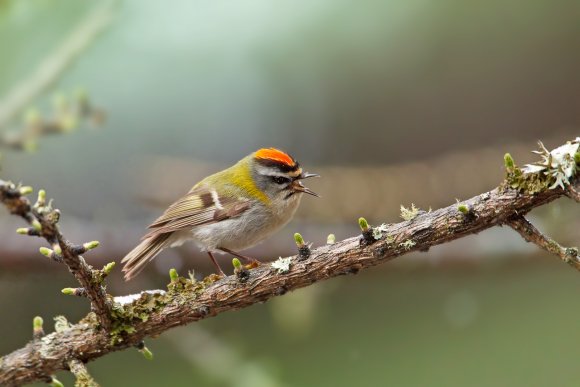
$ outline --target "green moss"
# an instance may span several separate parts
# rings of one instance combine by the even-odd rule
[[[111,346],[120,343],[129,335],[135,332],[137,324],[148,321],[152,314],[158,312],[166,306],[171,303],[179,305],[183,305],[196,299],[199,294],[203,292],[208,285],[216,281],[220,277],[216,275],[210,275],[202,281],[193,282],[189,279],[178,277],[168,285],[168,291],[165,293],[142,293],[138,299],[129,304],[125,304],[113,303],[111,312],[112,320],[112,327],[110,332],[111,342]]]
[[[514,189],[520,192],[524,192],[530,194],[535,194],[547,190],[554,182],[552,177],[541,173],[523,173],[521,169],[515,167],[511,170],[506,170],[506,175],[504,183],[502,184],[503,188],[509,188]]]
[[[160,294],[143,293],[140,298],[132,303],[122,305],[118,303],[114,303],[111,310],[112,326],[110,333],[112,345],[122,342],[124,336],[135,332],[134,324],[147,321],[152,313],[161,309],[168,302],[166,294]]]
[[[457,208],[458,208],[458,211],[464,215],[468,215],[469,213],[469,207],[465,204],[459,204]]]
[[[569,247],[571,248],[566,248],[565,252],[567,257],[570,259],[574,259],[578,258],[578,254],[579,254],[578,248],[574,247]]]
[[[560,245],[555,241],[551,239],[548,242],[547,246],[548,250],[552,253],[557,254],[560,252]]]

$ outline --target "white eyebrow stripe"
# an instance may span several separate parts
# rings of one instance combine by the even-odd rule
[[[288,177],[288,174],[271,169],[273,168],[268,168],[260,166],[258,166],[257,171],[260,175],[267,176],[271,176]]]
[[[223,208],[219,199],[219,196],[216,190],[212,190],[211,193],[212,198],[215,206],[217,207],[215,208],[222,210]]]

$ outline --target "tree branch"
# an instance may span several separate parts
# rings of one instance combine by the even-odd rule
[[[77,26],[61,43],[54,51],[41,62],[33,73],[26,77],[26,81],[16,85],[0,102],[0,128],[6,126],[12,118],[22,110],[39,94],[58,79],[61,73],[65,70],[108,24],[114,15],[115,1],[110,0],[98,4]]]
[[[549,188],[554,182],[555,176],[542,172],[528,174],[516,167],[511,158],[506,156],[506,180],[497,188],[462,202],[434,211],[411,211],[403,222],[372,228],[361,218],[362,235],[310,250],[307,255],[305,248],[309,248],[300,236],[296,236],[300,254],[249,270],[236,264],[236,274],[220,279],[212,276],[198,282],[180,277],[173,271],[167,291],[150,291],[131,296],[115,298],[110,311],[111,325],[110,330],[98,329],[102,325],[101,318],[91,313],[78,323],[62,331],[49,334],[0,359],[0,385],[16,385],[37,380],[44,380],[56,371],[68,368],[71,359],[87,362],[115,351],[142,345],[144,338],[157,335],[171,328],[204,319],[228,311],[240,309],[302,287],[337,276],[356,273],[362,269],[381,264],[414,251],[426,251],[431,247],[494,227],[508,224],[526,237],[545,248],[547,243],[534,227],[524,222],[522,217],[534,208],[544,205],[567,194],[561,187]],[[571,177],[565,182],[578,191],[578,180]],[[579,266],[578,255],[571,256],[566,261]],[[60,243],[64,251],[68,244]],[[558,254],[562,251],[546,249]]]
[[[93,270],[91,266],[87,264],[81,254],[97,246],[99,242],[90,242],[80,246],[75,246],[65,239],[57,225],[60,218],[60,211],[52,208],[51,202],[46,203],[44,190],[39,191],[39,198],[33,207],[30,202],[24,195],[32,191],[31,187],[18,187],[11,183],[0,180],[0,200],[12,214],[20,216],[33,227],[26,229],[17,229],[19,233],[42,237],[51,245],[52,249],[41,248],[41,253],[54,260],[65,263],[69,270],[81,285],[90,301],[92,310],[95,314],[101,326],[107,330],[111,325],[110,311],[111,303],[107,298],[104,288],[101,284],[106,274],[102,271]]]
[[[580,263],[578,257],[578,248],[566,248],[562,246],[554,240],[544,235],[531,223],[523,216],[516,216],[508,220],[507,224],[520,234],[526,241],[536,244],[541,248],[561,258],[565,262],[569,264],[578,270],[580,270]]]
[[[76,380],[75,387],[99,387],[99,384],[95,382],[89,373],[85,365],[79,360],[74,359],[68,362],[70,371],[75,375]]]
[[[580,203],[580,191],[575,187],[571,185],[570,185],[566,187],[566,195],[577,202]]]

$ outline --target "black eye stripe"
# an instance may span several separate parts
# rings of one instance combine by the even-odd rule
[[[291,180],[289,178],[280,176],[272,176],[272,180],[277,184],[283,185],[281,184],[286,184],[290,183]]]

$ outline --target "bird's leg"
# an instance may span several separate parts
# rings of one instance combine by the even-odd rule
[[[241,259],[247,264],[252,265],[252,267],[261,265],[259,261],[253,258],[248,257],[236,252],[226,248],[217,248],[220,250],[235,256]]]
[[[225,274],[218,263],[214,257],[211,252],[207,251],[208,254],[210,258],[217,270],[219,274],[220,275],[224,277],[226,276]]]

